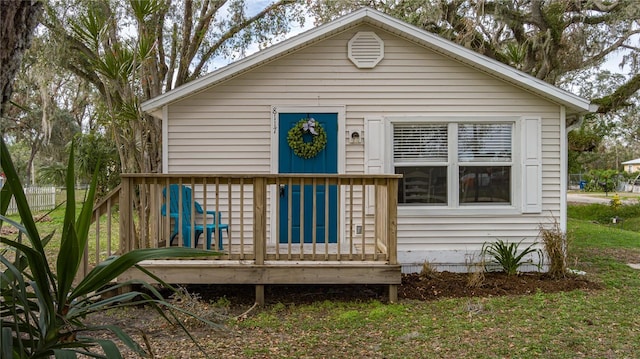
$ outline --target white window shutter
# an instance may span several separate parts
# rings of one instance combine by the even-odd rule
[[[366,174],[380,174],[384,173],[385,142],[384,125],[384,118],[366,118],[365,122],[364,137],[365,135],[364,148],[364,170]],[[372,188],[367,190],[366,197],[366,210],[367,214],[373,214],[375,211],[375,192]]]
[[[538,117],[522,118],[521,135],[522,145],[522,213],[542,213],[542,139],[541,118]]]
[[[367,118],[365,121],[365,128],[364,132],[365,138],[364,144],[365,156],[365,173],[372,174],[382,174],[384,171],[384,153],[385,149],[384,122],[382,118]]]

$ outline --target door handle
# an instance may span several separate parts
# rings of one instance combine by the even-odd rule
[[[279,189],[279,193],[280,197],[285,197],[286,193],[286,186],[284,185],[280,185]]]

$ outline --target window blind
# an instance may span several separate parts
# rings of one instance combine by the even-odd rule
[[[461,162],[510,162],[512,159],[512,124],[460,124],[458,128],[458,160]]]
[[[418,125],[404,124],[394,125],[393,157],[395,162],[446,162],[448,158],[448,133],[446,124],[422,124]]]

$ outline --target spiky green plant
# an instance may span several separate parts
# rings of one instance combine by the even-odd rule
[[[81,212],[76,219],[75,206],[67,205],[63,224],[60,248],[54,273],[50,267],[44,248],[51,239],[53,234],[41,237],[35,224],[21,185],[4,141],[0,138],[0,164],[8,179],[0,193],[0,226],[5,222],[17,228],[19,232],[15,240],[0,236],[0,242],[4,247],[0,253],[0,286],[1,358],[75,358],[79,353],[94,358],[122,358],[120,350],[114,341],[102,339],[94,334],[107,331],[115,335],[123,345],[142,355],[146,354],[144,349],[121,328],[111,325],[87,325],[85,319],[87,315],[115,307],[131,305],[149,305],[168,320],[176,317],[173,310],[182,311],[168,303],[155,288],[141,281],[121,283],[117,286],[141,285],[147,290],[126,292],[104,300],[101,296],[106,287],[119,275],[142,260],[158,258],[178,257],[210,256],[218,253],[187,248],[169,248],[136,250],[120,256],[115,256],[99,264],[75,286],[73,282],[78,272],[87,242],[96,182],[94,177]],[[5,216],[10,200],[14,195],[22,223],[15,222]],[[73,151],[71,151],[66,180],[67,188],[73,188],[74,171]],[[67,191],[67,203],[75,204],[74,191]]]
[[[519,251],[519,247],[522,242],[512,242],[510,243],[499,239],[494,242],[484,244],[481,253],[482,251],[483,256],[489,256],[492,258],[492,262],[501,266],[504,272],[508,275],[516,275],[519,267],[525,263],[524,257],[532,253],[537,253],[540,260],[542,259],[541,253],[539,249],[535,248],[536,243],[533,243],[522,251]]]

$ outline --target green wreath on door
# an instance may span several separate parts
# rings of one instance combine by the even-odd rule
[[[327,141],[327,137],[326,132],[319,122],[312,118],[308,118],[306,119],[302,119],[296,123],[296,125],[289,130],[287,136],[287,141],[294,154],[303,159],[309,159],[316,156],[326,147]],[[312,135],[313,140],[305,143],[303,135],[307,133]]]

